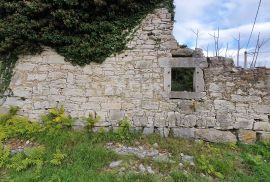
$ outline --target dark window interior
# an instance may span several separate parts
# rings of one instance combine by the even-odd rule
[[[195,68],[172,68],[172,73],[171,71],[172,76],[171,81],[171,91],[181,91],[194,92],[193,80],[193,76],[194,74]]]

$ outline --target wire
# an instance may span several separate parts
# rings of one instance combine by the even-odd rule
[[[259,3],[255,18],[252,29],[251,34],[250,34],[246,48],[247,49],[250,43],[251,38],[254,30],[257,19],[261,4],[262,0],[260,0]]]

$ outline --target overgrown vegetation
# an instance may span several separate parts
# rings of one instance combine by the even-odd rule
[[[165,139],[161,138],[157,135],[145,136],[130,132],[130,121],[126,118],[119,122],[120,128],[115,133],[111,132],[100,131],[96,133],[89,132],[89,129],[80,132],[74,131],[69,127],[58,127],[67,125],[65,119],[55,119],[59,117],[62,118],[67,118],[63,108],[55,109],[49,111],[46,122],[42,123],[35,123],[31,122],[26,118],[16,115],[18,108],[12,107],[8,113],[0,116],[0,134],[4,133],[0,140],[0,181],[66,181],[110,181],[169,181],[167,182],[195,181],[270,181],[270,143],[260,143],[252,145],[236,145],[212,144],[201,141],[194,142],[194,141],[170,138]],[[177,162],[165,162],[155,161],[146,158],[142,159],[135,156],[119,156],[105,147],[108,142],[113,142],[121,144],[136,145],[152,146],[156,142],[160,151],[168,151],[171,155],[171,160]],[[121,174],[115,169],[108,169],[109,164],[116,160],[124,160],[123,164],[125,168],[129,168],[129,163],[134,162],[152,166],[156,173],[152,175],[130,172]],[[22,141],[30,140],[35,144],[31,147],[26,147],[22,152],[14,152],[14,146],[8,144],[10,139]],[[186,163],[179,167],[181,153],[194,156],[195,160],[195,166]],[[95,116],[89,119],[91,127],[94,122]],[[55,122],[58,124],[46,124]]]
[[[158,7],[167,7],[173,13],[173,0],[56,0],[33,0],[29,1],[21,0],[1,0],[0,5],[0,97],[8,86],[14,63],[14,59],[16,60],[18,55],[39,53],[42,49],[42,45],[49,46],[55,49],[59,54],[63,55],[66,59],[74,64],[83,65],[93,62],[101,63],[106,58],[115,53],[121,52],[125,47],[132,29],[139,24],[141,19]]]

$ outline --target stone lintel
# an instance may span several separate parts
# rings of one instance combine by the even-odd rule
[[[208,66],[208,64],[206,58],[199,58],[185,57],[183,58],[179,57],[177,58],[173,58],[169,59],[170,65],[170,67],[174,67],[187,68],[193,68],[197,67],[202,68],[207,68]]]
[[[206,92],[170,92],[170,98],[173,99],[193,99],[197,100],[202,98],[206,96]]]

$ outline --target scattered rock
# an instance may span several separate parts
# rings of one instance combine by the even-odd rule
[[[194,161],[194,157],[193,156],[185,155],[181,153],[181,161],[185,163],[187,163],[193,166],[195,165]]]
[[[156,173],[152,170],[151,166],[147,166],[147,168],[146,168],[148,173],[150,174],[154,174]]]
[[[133,147],[124,146],[119,144],[113,144],[109,143],[108,145],[107,143],[107,148],[112,150],[116,152],[117,154],[122,155],[128,155],[132,154],[138,157],[143,159],[144,158],[151,158],[155,160],[164,161],[169,162],[170,160],[169,161],[170,154],[167,152],[161,151],[163,152],[159,152],[159,150],[151,148],[149,150],[149,146],[148,148],[143,146]]]
[[[153,148],[157,149],[159,146],[157,143],[154,143],[153,146]]]
[[[122,163],[122,160],[118,160],[120,161],[114,161],[108,166],[111,168],[115,168],[119,167]]]
[[[183,163],[180,162],[179,165],[180,169],[181,168],[184,166]]]
[[[143,164],[140,164],[139,167],[139,171],[143,173],[146,171],[146,170]]]
[[[32,142],[28,140],[24,141],[26,140],[13,139],[8,140],[5,144],[4,147],[10,147],[10,149],[11,155],[15,155],[15,154],[24,152],[25,148],[30,148],[34,147],[35,144]]]

